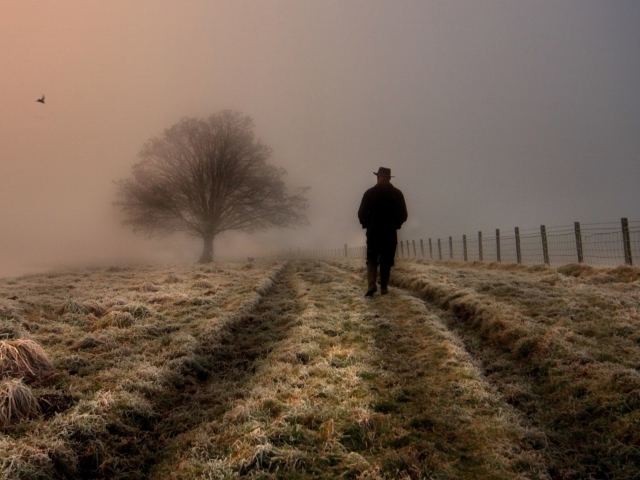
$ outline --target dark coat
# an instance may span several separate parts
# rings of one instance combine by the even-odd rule
[[[404,197],[401,191],[389,183],[387,184],[378,184],[368,190],[364,193],[358,213],[358,217],[362,227],[368,230],[368,233],[387,232],[394,231],[401,228],[402,224],[406,221],[408,216]]]

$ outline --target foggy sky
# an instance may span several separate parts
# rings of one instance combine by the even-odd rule
[[[278,247],[331,248],[365,243],[356,214],[363,191],[375,183],[374,170],[389,166],[408,203],[409,220],[400,232],[401,238],[442,237],[505,229],[616,221],[623,217],[640,221],[637,188],[640,170],[640,1],[562,1],[302,1],[87,1],[42,2],[24,0],[1,2],[0,30],[0,277],[67,266],[117,263],[123,260],[197,261],[201,243],[176,237],[151,242],[120,227],[113,181],[128,176],[143,144],[185,116],[203,117],[230,107],[253,117],[257,136],[274,149],[271,163],[286,168],[289,186],[310,186],[310,227],[256,234],[225,234],[216,240],[215,253],[222,256],[256,255]],[[46,105],[35,103],[44,93]]]

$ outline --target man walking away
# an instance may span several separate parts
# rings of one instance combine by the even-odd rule
[[[387,288],[391,268],[394,264],[394,259],[397,246],[397,231],[407,219],[407,211],[403,193],[390,183],[391,173],[390,168],[380,167],[378,171],[373,174],[377,176],[377,184],[364,193],[358,213],[359,220],[363,228],[367,230],[367,274],[368,288],[365,296],[370,297],[376,292],[377,268],[380,264],[380,277],[381,295],[389,293]]]

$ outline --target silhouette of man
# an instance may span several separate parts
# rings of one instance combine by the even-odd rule
[[[368,288],[365,296],[370,297],[376,292],[377,268],[380,264],[380,277],[381,295],[389,293],[387,289],[391,268],[394,264],[394,259],[397,246],[397,231],[407,219],[408,215],[404,198],[402,192],[390,183],[391,173],[390,168],[380,167],[378,171],[373,173],[377,176],[377,184],[364,193],[358,213],[359,220],[363,228],[367,230],[367,274]]]

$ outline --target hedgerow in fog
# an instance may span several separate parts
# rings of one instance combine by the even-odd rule
[[[307,188],[300,188],[289,194],[283,179],[286,173],[283,169],[267,164],[273,150],[253,136],[253,119],[239,112],[226,110],[203,119],[185,118],[145,144],[139,153],[140,161],[133,166],[133,178],[118,181],[118,205],[126,216],[124,223],[151,236],[160,236],[179,231],[203,239],[203,251],[200,262],[213,261],[213,240],[219,234],[228,230],[254,231],[274,227],[289,227],[308,223],[304,213],[308,202],[304,194]]]

